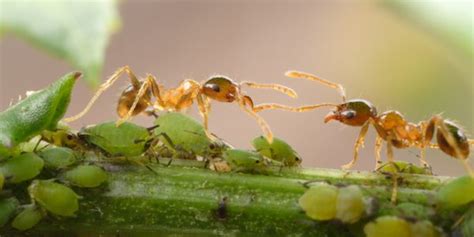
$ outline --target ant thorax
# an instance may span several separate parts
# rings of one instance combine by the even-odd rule
[[[402,148],[412,146],[417,146],[422,144],[423,134],[421,126],[410,122],[407,122],[401,113],[397,111],[387,111],[379,115],[376,122],[380,128],[376,130],[380,136],[385,140],[389,140],[395,147]]]

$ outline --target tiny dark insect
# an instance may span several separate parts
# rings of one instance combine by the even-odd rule
[[[218,203],[217,209],[214,210],[215,217],[219,220],[223,221],[228,219],[228,197],[223,197]]]

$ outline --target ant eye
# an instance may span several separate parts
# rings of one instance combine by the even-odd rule
[[[260,163],[260,160],[256,160],[255,162],[256,164]]]
[[[214,149],[215,149],[215,145],[214,144],[210,144],[209,147],[211,150]]]
[[[69,140],[72,140],[73,138],[74,137],[70,134],[69,134],[65,137]]]
[[[347,119],[351,119],[355,117],[356,116],[356,112],[352,110],[348,110],[341,113],[341,114],[343,117]]]

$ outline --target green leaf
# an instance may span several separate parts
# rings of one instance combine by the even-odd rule
[[[1,35],[10,33],[20,37],[41,48],[61,58],[66,60],[79,70],[84,72],[86,80],[90,86],[96,87],[99,83],[99,79],[103,64],[105,51],[110,35],[120,27],[120,21],[117,8],[116,0],[84,1],[61,0],[49,1],[45,0],[33,1],[28,1],[0,0],[0,33]]]

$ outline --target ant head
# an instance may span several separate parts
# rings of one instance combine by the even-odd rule
[[[447,154],[453,157],[460,159],[466,159],[469,155],[470,150],[470,146],[468,140],[466,136],[459,126],[452,122],[444,119],[444,124],[447,129],[447,133],[440,132],[438,129],[437,134],[437,141],[441,150]]]
[[[205,82],[202,88],[202,92],[207,96],[215,100],[223,102],[232,102],[237,99],[239,91],[239,86],[234,82],[230,79],[224,76],[213,76]]]
[[[139,91],[140,87],[143,83],[142,81],[139,85],[136,85],[132,84],[126,87],[122,92],[120,97],[119,98],[117,107],[117,111],[118,115],[122,118],[125,117],[132,106],[134,102]],[[134,116],[144,111],[148,106],[150,102],[151,93],[149,89],[139,100],[133,112],[132,111],[132,116]]]
[[[326,123],[332,120],[336,120],[347,125],[354,126],[361,126],[372,117],[374,117],[377,115],[376,108],[369,102],[365,100],[359,99],[351,100],[337,106],[336,110],[332,111],[325,117],[324,122]]]

